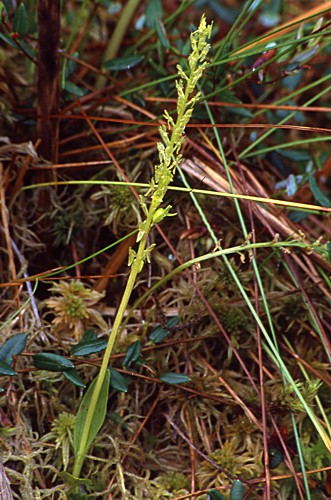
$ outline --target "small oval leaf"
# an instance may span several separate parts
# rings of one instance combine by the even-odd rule
[[[86,385],[81,378],[75,368],[71,368],[71,369],[66,370],[62,373],[65,377],[66,378],[75,385],[79,387],[84,388],[86,387]]]
[[[310,175],[309,178],[309,186],[312,193],[316,201],[322,206],[327,208],[331,208],[331,201],[323,192],[320,188],[317,181],[314,176]]]
[[[17,7],[13,21],[13,31],[18,33],[22,36],[23,36],[27,33],[28,19],[26,8],[23,2]]]
[[[115,369],[114,368],[110,368],[110,384],[112,388],[120,392],[127,392],[128,390],[128,383],[125,377],[121,374]]]
[[[124,367],[129,367],[131,364],[139,359],[141,351],[141,341],[137,340],[131,344],[127,350],[125,357],[122,363],[123,368]]]
[[[12,356],[19,355],[25,348],[28,335],[27,333],[21,333],[23,334],[18,334],[11,337],[1,346],[0,351],[0,360],[10,364],[14,361],[13,360]]]
[[[157,328],[153,330],[149,336],[149,340],[157,344],[162,342],[170,333],[169,330],[167,330],[163,328],[160,326],[157,327]]]
[[[107,342],[106,340],[98,339],[99,340],[94,340],[90,341],[82,342],[72,347],[71,352],[72,355],[79,356],[84,356],[89,355],[93,353],[99,352],[107,348]]]
[[[93,340],[97,340],[97,335],[94,329],[88,329],[83,335],[80,342],[76,345],[78,345],[82,342],[92,341]]]
[[[167,320],[166,325],[169,329],[174,327],[178,325],[180,321],[180,317],[178,316],[172,316]]]
[[[56,354],[50,353],[39,353],[33,356],[33,363],[37,369],[49,371],[54,372],[62,372],[74,368],[74,364],[71,361],[64,357]]]
[[[103,68],[106,70],[110,71],[114,71],[127,70],[137,65],[144,59],[144,55],[135,55],[126,57],[118,58],[114,58],[107,61],[103,64]]]
[[[17,373],[10,365],[3,361],[0,361],[0,374],[3,375],[7,375],[12,376],[17,374]]]
[[[242,500],[243,498],[244,492],[243,483],[239,480],[235,480],[233,483],[230,494],[230,500]]]
[[[170,372],[166,373],[161,374],[160,379],[163,382],[169,384],[180,384],[185,383],[190,381],[192,379],[186,375]]]
[[[82,97],[85,96],[88,91],[87,90],[83,88],[78,86],[72,82],[70,81],[66,81],[64,87],[65,90],[70,93],[78,97]]]
[[[272,469],[276,468],[282,462],[284,458],[283,453],[279,450],[275,448],[271,448],[268,450],[269,460],[269,468]]]
[[[223,494],[216,490],[209,490],[207,496],[207,500],[226,500],[226,499]]]

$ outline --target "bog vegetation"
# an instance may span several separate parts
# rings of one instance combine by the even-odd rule
[[[0,227],[1,243],[0,404],[2,460],[0,478],[4,499],[187,499],[325,499],[331,497],[330,344],[331,197],[330,104],[331,3],[296,1],[214,0],[98,2],[0,1],[0,90]]]

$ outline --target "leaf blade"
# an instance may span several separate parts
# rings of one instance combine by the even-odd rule
[[[109,390],[110,374],[109,368],[107,370],[100,392],[97,403],[95,412],[93,416],[87,439],[84,453],[86,453],[95,437],[103,424],[106,414]],[[83,398],[76,417],[73,442],[74,452],[77,458],[80,447],[80,445],[84,431],[85,422],[91,400],[97,380],[97,378],[95,378],[88,388]]]

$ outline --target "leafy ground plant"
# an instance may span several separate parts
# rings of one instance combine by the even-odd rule
[[[326,499],[330,494],[330,261],[330,159],[328,117],[330,112],[329,29],[330,3],[228,1],[140,2],[83,2],[60,5],[41,2],[1,3],[1,56],[7,73],[1,73],[1,181],[0,185],[2,304],[0,354],[3,477],[15,498],[67,498],[180,499],[291,498]],[[197,34],[202,9],[213,22],[210,52]],[[191,34],[201,57],[195,74],[189,41]]]

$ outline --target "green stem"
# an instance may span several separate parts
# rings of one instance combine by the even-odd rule
[[[141,264],[144,260],[144,253],[147,241],[147,237],[145,235],[140,242],[139,245],[135,261],[132,266],[119,308],[116,315],[113,326],[105,352],[93,394],[90,403],[86,418],[82,437],[74,466],[73,473],[73,477],[79,477],[80,472],[82,467],[87,450],[86,448],[89,432],[94,414],[98,401],[108,366],[110,357],[117,339],[121,324],[139,271]],[[152,223],[152,216],[150,213],[146,221],[146,235],[148,233]]]

